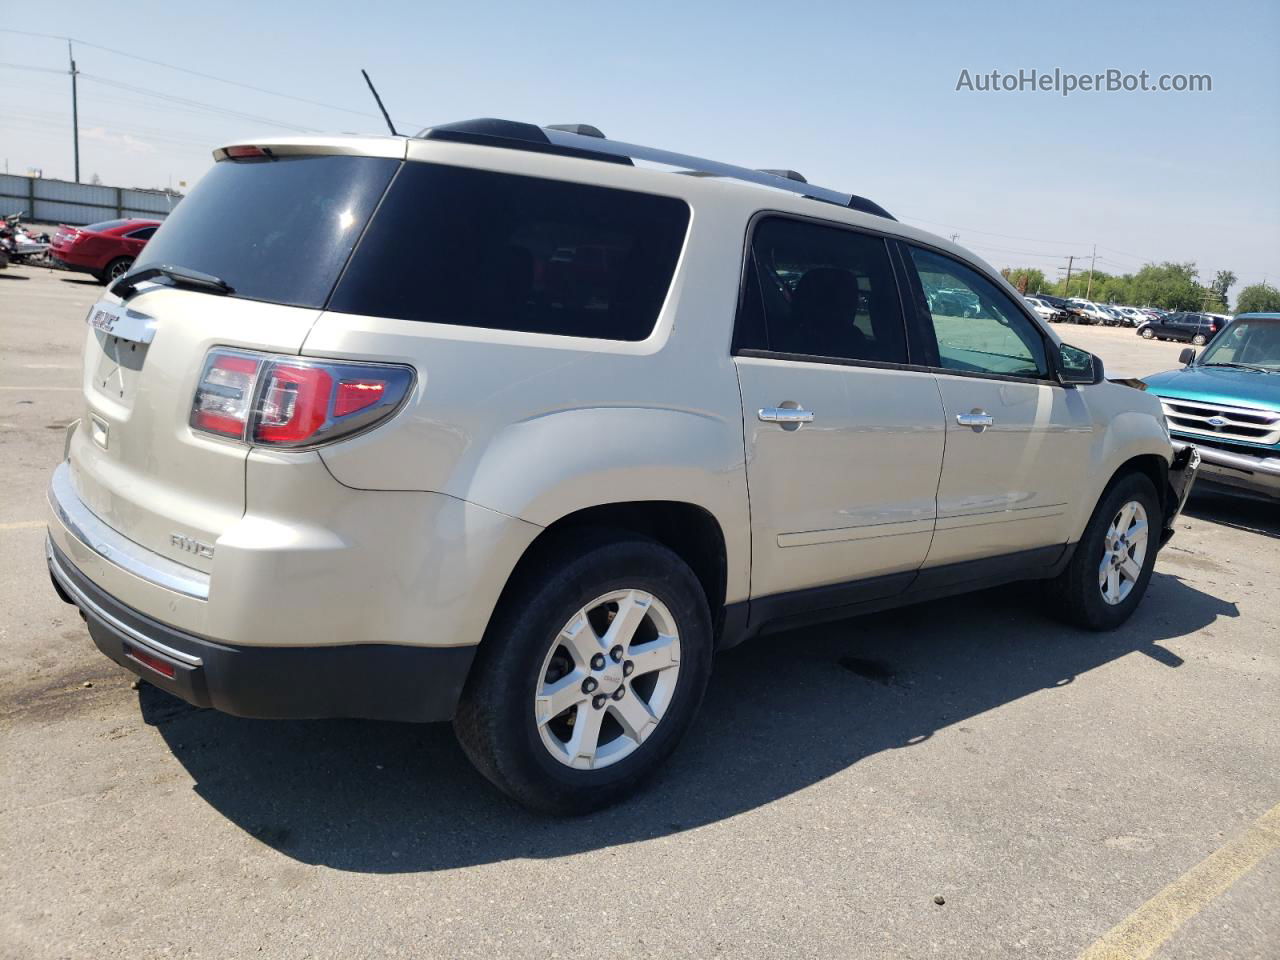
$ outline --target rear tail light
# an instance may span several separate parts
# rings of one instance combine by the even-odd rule
[[[189,422],[193,429],[225,438],[278,447],[313,446],[363,431],[393,415],[408,394],[415,376],[411,368],[393,365],[377,365],[280,357],[240,350],[216,349],[208,354],[194,397]]]

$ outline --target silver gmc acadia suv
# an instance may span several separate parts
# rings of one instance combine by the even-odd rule
[[[1105,379],[1098,358],[1060,342],[999,274],[963,249],[897,221],[872,201],[811,185],[793,171],[757,171],[606,139],[595,128],[481,120],[429,128],[415,137],[290,137],[221,147],[215,165],[87,317],[81,418],[68,429],[64,462],[52,473],[47,558],[56,592],[83,613],[95,644],[116,663],[190,703],[248,717],[452,720],[464,750],[490,781],[525,805],[558,813],[584,812],[620,799],[663,762],[693,722],[717,651],[758,635],[1020,579],[1044,579],[1053,610],[1084,629],[1114,629],[1132,615],[1197,471],[1193,447],[1175,458],[1157,398]]]

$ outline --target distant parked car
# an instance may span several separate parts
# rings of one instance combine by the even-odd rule
[[[1091,301],[1080,298],[1071,298],[1066,301],[1066,309],[1076,323],[1087,324],[1114,323],[1115,319],[1109,312],[1099,305]]]
[[[100,283],[110,283],[126,274],[137,256],[160,225],[160,221],[130,218],[106,221],[79,228],[61,225],[55,233],[50,251],[54,260],[68,269],[93,275]]]
[[[1036,292],[1033,296],[1049,305],[1065,312],[1067,299],[1048,294]]]
[[[1189,342],[1199,346],[1205,344],[1226,325],[1222,319],[1206,314],[1181,312],[1172,314],[1159,321],[1153,321],[1139,327],[1136,333],[1146,339],[1156,339]]]
[[[1123,325],[1132,327],[1136,327],[1147,321],[1149,318],[1139,310],[1133,307],[1118,305],[1111,305],[1110,309],[1119,315]]]
[[[1037,296],[1026,296],[1025,300],[1040,317],[1050,322],[1062,322],[1068,318],[1066,311],[1053,306],[1042,298]]]
[[[1280,499],[1280,313],[1241,315],[1232,320],[1198,358],[1190,347],[1182,352],[1183,368],[1144,378],[1149,390],[1161,399],[1173,443],[1177,449],[1194,444],[1201,456],[1200,479]]]

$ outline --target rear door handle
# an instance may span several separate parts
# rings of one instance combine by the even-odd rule
[[[974,428],[976,432],[982,432],[986,427],[991,426],[994,422],[994,418],[983,410],[977,409],[969,413],[956,415],[956,422],[960,425]]]
[[[768,422],[791,423],[808,423],[814,420],[814,413],[799,407],[794,408],[786,407],[766,407],[758,410],[758,420]]]

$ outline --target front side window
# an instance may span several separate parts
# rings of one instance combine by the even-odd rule
[[[928,303],[942,368],[961,372],[1037,378],[1048,376],[1048,369],[1044,340],[1038,329],[997,286],[974,270],[948,257],[911,246],[910,253]]]
[[[637,342],[650,336],[669,290],[689,223],[689,207],[679,199],[583,184],[418,162],[406,164],[392,184],[328,304],[333,311],[464,326]]]
[[[907,363],[905,332],[898,292],[884,239],[834,227],[780,217],[768,217],[758,223],[753,234],[748,266],[748,283],[739,325],[738,347],[814,357],[896,363]]]

